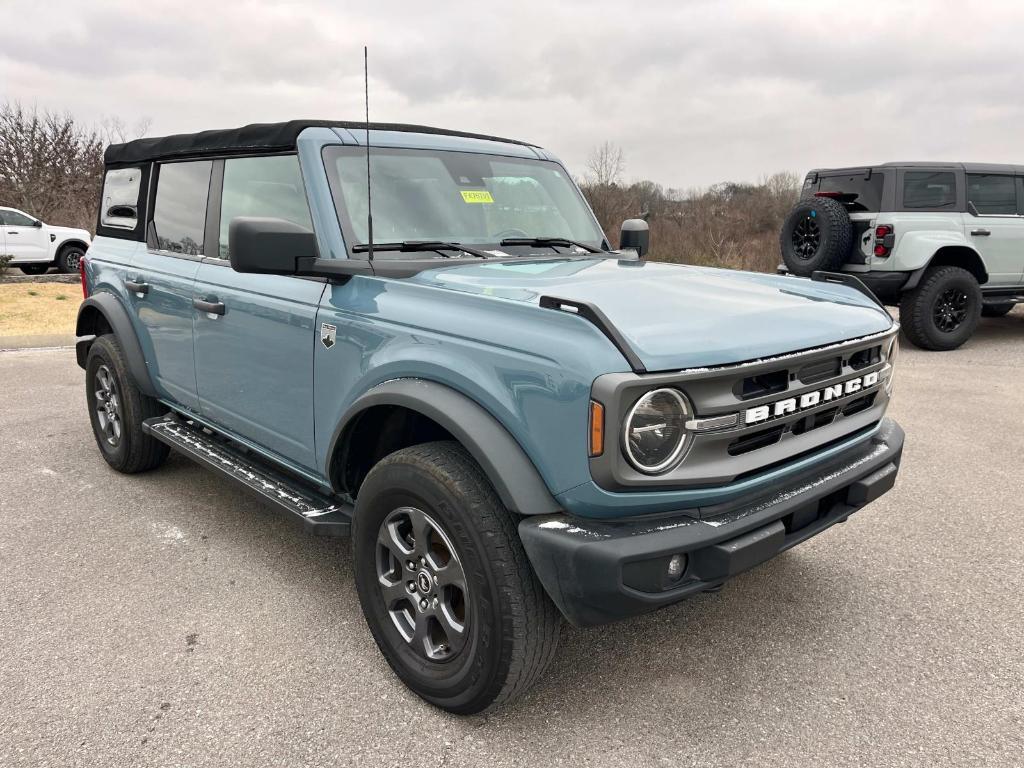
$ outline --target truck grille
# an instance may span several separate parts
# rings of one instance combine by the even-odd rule
[[[591,459],[591,472],[598,484],[610,490],[637,487],[665,489],[724,485],[825,449],[879,423],[888,402],[884,384],[891,369],[885,356],[898,327],[863,339],[737,365],[660,374],[610,374],[595,381],[593,397],[605,405],[606,413],[625,414],[642,394],[654,388],[673,387],[684,393],[695,411],[689,426],[693,434],[683,459],[676,467],[663,475],[647,476],[633,469],[617,450],[606,450],[604,455]],[[613,447],[621,441],[622,424],[609,419],[606,444]]]

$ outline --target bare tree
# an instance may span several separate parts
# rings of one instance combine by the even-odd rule
[[[20,209],[45,221],[89,229],[94,226],[103,170],[103,154],[105,145],[114,141],[125,141],[148,130],[148,120],[141,121],[129,130],[119,118],[108,118],[99,129],[85,126],[70,115],[24,108],[19,103],[5,103],[0,108],[0,204]]]
[[[581,186],[606,233],[614,239],[621,220],[639,215],[649,220],[651,227],[651,257],[660,260],[771,272],[779,262],[778,235],[783,218],[798,197],[800,179],[792,173],[780,173],[763,178],[758,184],[722,183],[703,189],[682,190],[665,188],[651,181],[640,181],[627,185],[619,183],[594,183],[600,169],[606,179],[613,177],[618,153],[608,144],[595,151],[590,167],[591,173]]]
[[[620,184],[625,168],[624,154],[621,148],[607,141],[592,150],[588,158],[587,167],[589,174],[587,178],[588,184],[594,186],[611,186]]]

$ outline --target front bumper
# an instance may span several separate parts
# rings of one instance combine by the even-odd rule
[[[658,609],[719,585],[841,521],[893,488],[901,459],[905,433],[894,420],[884,419],[874,437],[830,461],[775,487],[763,488],[738,500],[700,509],[699,520],[691,509],[682,514],[627,521],[591,521],[563,514],[523,518],[518,527],[532,566],[552,599],[569,621],[578,626],[597,625]],[[685,571],[680,579],[665,590],[660,579],[671,555],[686,555]]]

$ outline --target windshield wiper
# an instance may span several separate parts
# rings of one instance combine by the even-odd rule
[[[603,251],[588,244],[560,237],[523,237],[521,238],[509,238],[503,239],[500,243],[501,246],[524,246],[547,247],[565,247],[574,246],[582,249],[590,253],[603,253]]]
[[[478,258],[494,258],[491,254],[464,246],[456,242],[430,241],[408,241],[384,243],[373,243],[373,252],[382,251],[417,252],[432,251],[440,252],[449,251],[460,251]],[[357,244],[352,247],[352,252],[357,253],[370,251],[370,244]]]

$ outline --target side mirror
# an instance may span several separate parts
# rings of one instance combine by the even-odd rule
[[[33,225],[31,225],[35,228],[42,228],[43,224],[44,223],[40,220],[34,220]]]
[[[230,265],[236,271],[242,273],[292,275],[296,274],[298,259],[316,258],[315,234],[301,226],[282,219],[251,217],[237,217],[230,221],[228,243]]]
[[[968,201],[967,206],[968,211],[971,215],[979,218],[980,214],[974,203],[972,201]]]
[[[629,249],[635,250],[641,258],[645,256],[649,249],[650,234],[647,222],[642,219],[627,219],[622,224],[620,232],[619,250]]]

